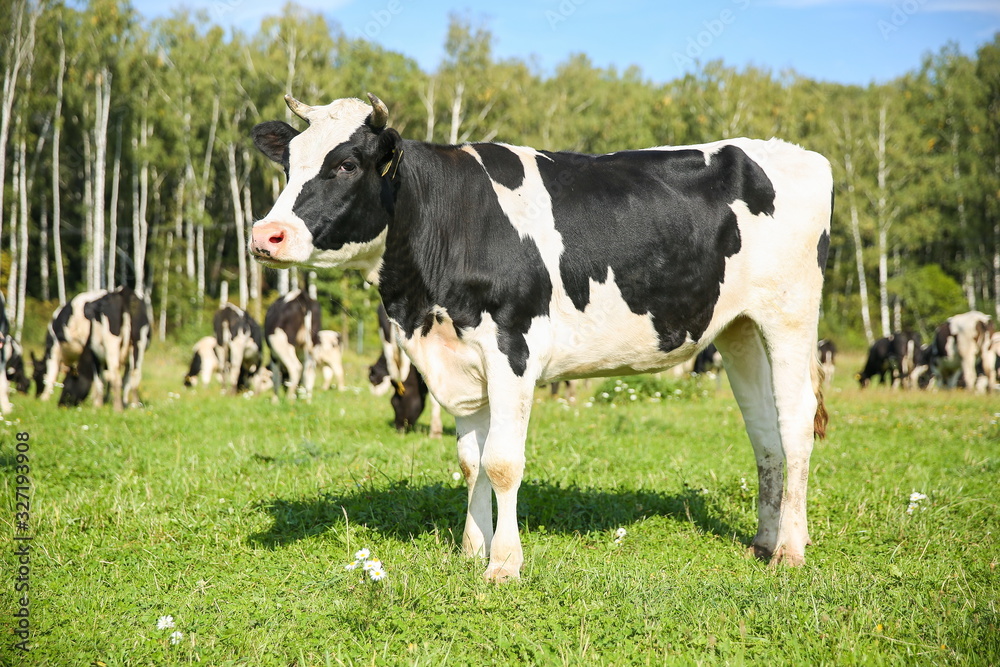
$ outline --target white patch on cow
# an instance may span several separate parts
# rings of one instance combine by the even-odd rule
[[[87,304],[97,300],[107,294],[107,290],[94,290],[76,295],[69,303],[71,314],[63,330],[65,341],[57,339],[54,332],[53,321],[63,307],[57,307],[47,328],[48,334],[52,336],[55,343],[44,359],[45,371],[43,383],[44,387],[40,396],[40,400],[48,400],[52,393],[62,365],[75,367],[89,339],[91,328],[91,321],[84,316],[84,309]]]

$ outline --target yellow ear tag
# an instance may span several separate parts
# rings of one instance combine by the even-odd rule
[[[389,170],[392,165],[392,161],[390,159],[390,161],[386,163],[386,164],[381,172],[381,176],[383,177],[387,174]]]
[[[405,395],[405,388],[402,382],[396,382],[396,386],[399,397]]]

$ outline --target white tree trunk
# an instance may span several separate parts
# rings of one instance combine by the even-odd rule
[[[50,295],[49,248],[49,238],[47,200],[44,194],[42,196],[39,229],[39,240],[41,260],[40,265],[41,299],[46,302],[50,300]]]
[[[458,143],[459,131],[462,119],[461,114],[463,102],[464,90],[464,82],[460,81],[456,84],[451,109],[451,115],[449,135],[449,143],[454,144]]]
[[[56,103],[53,121],[52,173],[53,218],[52,222],[53,236],[53,251],[55,261],[57,292],[60,305],[66,303],[65,271],[63,262],[61,236],[60,155],[60,145],[62,122],[61,114],[63,99],[63,82],[65,77],[66,63],[66,50],[61,25],[58,29],[59,55],[59,69],[56,84]]]
[[[96,289],[104,286],[105,236],[105,194],[107,147],[107,131],[110,113],[111,73],[107,67],[103,67],[99,73],[95,84],[94,168],[93,193],[93,236],[92,240],[93,272],[93,283]]]
[[[18,305],[18,271],[19,267],[18,256],[18,248],[19,232],[18,228],[19,212],[19,196],[21,175],[21,161],[15,151],[12,168],[12,186],[14,197],[10,213],[11,223],[9,232],[8,249],[11,264],[6,288],[7,300],[6,307],[8,313],[16,314]]]
[[[229,176],[230,192],[233,208],[234,219],[237,242],[240,246],[237,250],[239,279],[239,308],[246,309],[248,300],[248,296],[246,244],[243,239],[243,232],[245,223],[239,186],[236,159],[236,143],[230,142],[227,146],[227,161]]]
[[[164,342],[166,338],[166,331],[167,311],[169,292],[169,282],[171,261],[174,233],[168,230],[163,272],[163,283],[161,295],[161,300],[158,331],[160,341]]]
[[[277,281],[276,288],[279,296],[283,296],[289,292],[289,269],[280,269],[276,271],[277,277]],[[279,179],[276,175],[272,177],[272,199],[276,201],[280,193]]]
[[[114,159],[110,208],[109,227],[108,237],[109,241],[107,263],[107,274],[106,283],[109,289],[116,287],[118,283],[115,276],[118,244],[118,208],[120,181],[122,128],[120,121],[117,126],[116,139],[116,151]]]
[[[878,197],[876,207],[878,236],[879,269],[880,317],[883,337],[891,335],[890,310],[887,287],[888,275],[887,255],[888,251],[888,232],[892,221],[887,213],[888,203],[887,181],[889,170],[887,162],[886,145],[887,126],[886,119],[887,107],[885,103],[879,109],[879,122],[876,155],[878,166],[877,178],[878,182]]]
[[[867,342],[869,346],[875,342],[871,323],[869,297],[863,254],[863,245],[860,232],[859,216],[854,194],[855,193],[853,164],[850,151],[845,153],[844,161],[847,178],[848,200],[851,217],[851,228],[855,249],[855,257],[858,276],[862,321]]]
[[[17,296],[17,306],[15,318],[15,339],[21,339],[25,314],[28,258],[28,220],[29,216],[28,199],[28,171],[26,161],[27,152],[25,140],[23,134],[18,148],[21,175],[18,183],[19,205],[19,233],[17,261],[18,265]]]
[[[427,93],[420,96],[427,113],[425,136],[425,141],[429,142],[433,141],[435,118],[435,89],[436,79],[432,77],[428,82]]]
[[[145,112],[145,104],[143,104],[143,111],[139,125],[138,142],[133,139],[133,151],[139,164],[138,177],[134,184],[133,237],[133,264],[135,276],[135,292],[142,295],[145,290],[145,264],[148,230],[147,212],[149,188],[149,163],[145,153],[151,132]],[[148,96],[148,91],[144,90],[143,97],[144,103]]]
[[[243,211],[245,223],[245,229],[243,238],[239,239],[241,243],[241,253],[245,252],[252,234],[252,229],[254,222],[254,218],[252,210],[252,196],[249,178],[245,178],[242,186],[243,204]],[[249,296],[254,304],[254,312],[256,317],[260,318],[262,312],[261,289],[261,267],[259,263],[251,260],[249,264]],[[251,164],[248,150],[244,149],[243,154],[244,164],[248,166]]]
[[[87,292],[97,288],[94,282],[94,256],[92,250],[94,198],[93,197],[93,157],[91,147],[91,138],[90,132],[83,131],[83,135],[84,171],[84,208],[83,247],[85,258],[85,280]],[[89,110],[89,104],[85,101],[83,107],[83,118],[87,117]]]

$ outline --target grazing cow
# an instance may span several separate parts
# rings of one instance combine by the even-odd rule
[[[428,389],[422,377],[415,367],[410,365],[406,380],[401,383],[392,381],[389,375],[386,358],[383,353],[373,366],[369,367],[369,379],[373,387],[379,389],[379,395],[392,391],[390,402],[394,412],[394,426],[398,432],[403,433],[413,429],[424,409],[428,394]],[[381,391],[382,386],[387,387],[386,392]]]
[[[345,382],[339,333],[331,330],[319,330],[318,335],[319,344],[314,348],[314,354],[317,366],[323,377],[323,390],[328,391],[336,380],[338,390],[342,392],[345,388]]]
[[[88,346],[92,323],[85,313],[85,306],[108,294],[106,290],[96,290],[79,294],[55,311],[47,328],[45,350],[40,360],[33,357],[36,393],[41,400],[48,400],[52,394],[61,369],[64,367],[69,371],[76,369],[79,359]],[[99,382],[101,378],[93,378]]]
[[[378,396],[384,396],[393,390],[392,380],[389,376],[388,367],[385,355],[382,353],[374,365],[369,366],[369,374],[370,390],[373,395]]]
[[[80,356],[76,369],[68,375],[59,404],[71,406],[81,403],[91,389],[91,384],[98,384],[94,397],[94,405],[101,406],[105,399],[105,389],[110,394],[115,410],[122,411],[130,390],[137,393],[141,370],[131,370],[137,359],[133,352],[133,347],[141,337],[139,330],[144,323],[147,329],[145,340],[148,344],[149,320],[146,303],[128,287],[121,287],[85,305],[83,311],[91,326],[86,349]],[[126,376],[132,372],[136,374],[128,391]],[[141,355],[137,361],[141,365]]]
[[[426,386],[423,378],[412,380],[411,361],[400,346],[396,332],[387,315],[384,306],[380,304],[377,311],[379,322],[379,334],[389,380],[394,388],[394,396],[391,401],[396,411],[396,424],[399,431],[400,413],[396,407],[398,400],[408,386]],[[419,408],[415,409],[416,401],[409,408],[411,413],[416,409],[415,416],[419,416],[423,410],[425,401],[430,403],[431,411],[429,435],[434,438],[441,437],[443,430],[441,415],[441,404],[431,395],[425,399],[423,395],[419,401]],[[415,418],[409,421],[411,427],[415,422]]]
[[[969,312],[953,316],[937,328],[930,352],[930,365],[935,381],[948,388],[955,388],[962,378],[967,391],[976,391],[976,363],[981,362],[986,378],[985,389],[990,392],[996,381],[996,364],[997,354],[992,344],[992,340],[995,329],[990,317],[978,311]]]
[[[222,383],[221,370],[219,359],[222,354],[217,349],[217,341],[215,335],[202,337],[192,348],[193,356],[188,372],[185,376],[184,383],[186,387],[193,387],[199,384],[208,385],[214,376]]]
[[[10,351],[9,341],[13,340],[9,337],[9,323],[6,313],[6,306],[4,297],[0,293],[0,416],[7,414],[13,409],[9,396],[9,386],[7,368]]]
[[[752,547],[758,557],[793,565],[803,564],[807,542],[806,489],[813,438],[824,433],[826,422],[816,357],[817,324],[832,209],[832,169],[824,157],[784,142],[735,139],[700,145],[584,155],[486,143],[443,146],[404,139],[387,125],[387,106],[370,94],[371,106],[351,98],[314,108],[288,97],[289,108],[310,125],[301,133],[280,120],[254,127],[254,142],[265,155],[284,166],[289,181],[270,211],[253,226],[249,252],[266,265],[279,268],[300,264],[357,268],[378,287],[396,337],[439,401],[456,417],[459,459],[470,493],[462,547],[468,555],[488,556],[487,581],[518,577],[523,560],[515,505],[525,466],[525,444],[535,385],[571,378],[644,373],[677,365],[714,340],[722,355],[756,455],[759,478],[758,529]],[[491,491],[496,495],[497,523],[492,520]]]
[[[869,386],[873,378],[878,377],[880,384],[887,384],[886,375],[888,374],[890,384],[894,377],[892,353],[892,342],[890,338],[884,337],[875,341],[870,348],[864,369],[856,377],[862,389]]]
[[[227,302],[216,313],[213,320],[219,367],[222,375],[222,383],[225,390],[233,394],[237,393],[241,388],[248,387],[256,393],[260,393],[262,378],[260,374],[263,367],[263,334],[260,326],[250,315],[240,308]]]
[[[271,368],[275,394],[273,400],[278,401],[282,387],[286,387],[288,400],[295,400],[301,383],[307,400],[311,400],[316,368],[314,350],[319,344],[318,333],[321,327],[321,311],[318,301],[301,290],[294,290],[277,300],[268,308],[265,318],[264,333],[271,351]]]
[[[827,339],[821,339],[817,345],[818,356],[820,364],[823,370],[824,378],[824,382],[827,387],[831,387],[835,371],[835,359],[837,351],[834,343]]]

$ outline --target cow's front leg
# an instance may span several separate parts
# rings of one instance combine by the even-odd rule
[[[481,465],[482,455],[490,428],[490,411],[488,405],[472,415],[464,417],[456,417],[457,443],[459,463],[468,487],[468,498],[467,513],[462,542],[463,553],[470,557],[485,557],[489,555],[493,532],[493,523],[490,482]]]
[[[433,395],[429,393],[427,399],[430,405],[430,419],[429,436],[433,438],[439,438],[443,435],[442,412],[440,403],[435,399]]]
[[[517,495],[523,475],[525,462],[525,443],[532,399],[533,385],[498,387],[490,383],[490,428],[483,451],[482,464],[492,486],[497,500],[497,516],[496,527],[490,550],[490,563],[484,576],[487,581],[502,581],[512,578],[518,578],[523,559],[517,520]]]

